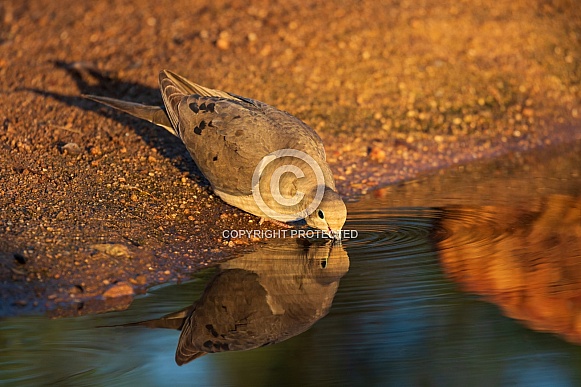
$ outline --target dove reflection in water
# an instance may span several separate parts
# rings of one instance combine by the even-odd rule
[[[221,264],[217,273],[209,282],[200,298],[189,308],[157,319],[129,325],[144,325],[148,327],[182,329],[174,359],[179,366],[208,353],[248,350],[280,342],[304,332],[328,313],[342,276],[349,270],[349,258],[341,244],[330,241],[310,242],[304,239],[293,239],[287,238],[271,242],[255,251]]]

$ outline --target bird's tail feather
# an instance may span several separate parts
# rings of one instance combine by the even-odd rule
[[[83,97],[106,105],[125,112],[142,119],[146,120],[164,128],[173,134],[177,136],[176,131],[172,125],[165,110],[162,107],[145,105],[137,103],[129,102],[111,98],[91,95],[83,95]]]

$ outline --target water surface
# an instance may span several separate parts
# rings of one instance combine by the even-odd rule
[[[134,302],[128,311],[55,320],[38,317],[9,318],[0,322],[0,379],[11,385],[57,384],[62,385],[197,385],[220,386],[304,385],[485,386],[573,386],[581,384],[581,145],[577,143],[528,155],[515,154],[496,161],[463,166],[375,192],[350,206],[347,228],[358,230],[359,236],[340,245],[316,241],[272,240],[260,246],[257,250],[195,275],[191,283],[158,287]]]

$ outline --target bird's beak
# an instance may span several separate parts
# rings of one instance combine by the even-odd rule
[[[335,231],[333,231],[329,226],[329,234],[332,235],[334,240],[337,241],[341,241],[341,230]]]

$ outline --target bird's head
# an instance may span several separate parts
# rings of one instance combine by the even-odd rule
[[[346,220],[347,213],[345,204],[338,193],[329,187],[326,187],[321,202],[315,210],[305,218],[306,223],[310,226],[327,232],[335,237],[335,239],[340,239],[340,232]]]

